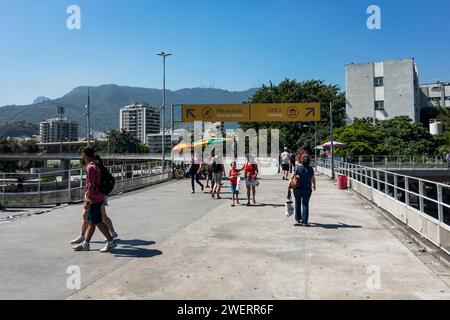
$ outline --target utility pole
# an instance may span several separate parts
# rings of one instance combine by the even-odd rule
[[[335,178],[334,158],[334,133],[333,114],[333,106],[332,102],[329,103],[330,111],[330,128],[331,146],[331,177],[333,181]]]
[[[166,57],[170,56],[173,54],[162,51],[161,53],[157,54],[163,58],[163,83],[162,104],[162,162],[163,162],[162,167],[163,173],[165,170],[165,118],[166,100],[166,96],[165,75],[165,65]]]
[[[57,112],[60,116],[59,126],[59,130],[60,150],[60,156],[62,160],[63,139],[63,116],[65,112],[65,108],[62,106],[58,106],[57,108]]]
[[[316,165],[317,165],[318,157],[317,152],[318,150],[316,149],[317,145],[317,122],[315,122],[314,127],[314,148],[315,156],[314,160]]]
[[[91,131],[90,124],[90,89],[88,86],[88,95],[86,109],[87,127],[87,138],[88,146],[90,146],[90,135]]]

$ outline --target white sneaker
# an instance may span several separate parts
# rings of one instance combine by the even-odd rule
[[[71,241],[70,244],[74,245],[79,244],[81,244],[85,239],[85,237],[81,235],[79,237]]]
[[[100,252],[105,253],[105,252],[109,252],[116,247],[117,247],[117,243],[114,241],[110,241],[112,242],[108,242],[103,249],[100,250]]]
[[[82,243],[78,245],[73,247],[73,250],[76,251],[89,251],[90,249],[90,244],[84,241]]]
[[[116,239],[120,236],[116,233],[118,232],[115,232],[111,233],[111,236],[114,241]],[[104,241],[107,242],[108,241],[105,237]]]

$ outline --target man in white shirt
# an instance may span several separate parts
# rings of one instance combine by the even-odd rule
[[[283,153],[281,153],[281,162],[283,173],[283,180],[288,180],[289,171],[290,161],[290,155],[286,146]]]

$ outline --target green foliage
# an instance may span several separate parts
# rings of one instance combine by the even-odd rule
[[[335,131],[335,140],[346,143],[346,147],[337,149],[340,154],[352,153],[354,155],[428,155],[436,153],[440,142],[431,135],[422,124],[414,122],[406,116],[402,116],[392,119],[383,121],[379,121],[374,125],[367,122],[357,120],[352,125],[340,128]]]
[[[130,133],[124,130],[113,130],[107,133],[107,137],[108,141],[97,144],[97,149],[99,152],[114,153],[144,153],[148,152],[148,147],[142,143]]]
[[[45,183],[56,182],[56,177],[50,176],[41,176],[41,180],[40,178],[41,183]]]
[[[0,136],[11,137],[23,137],[21,136],[29,137],[35,134],[39,134],[39,126],[35,124],[25,121],[16,121],[18,122],[6,123],[0,126]]]
[[[281,122],[261,122],[263,123],[252,122],[240,123],[240,127],[244,130],[251,128],[258,129],[279,129],[281,148],[286,146],[292,149],[297,150],[306,146],[311,148],[314,147],[314,133],[317,128],[317,142],[328,136],[329,130],[330,115],[328,104],[331,100],[333,104],[333,117],[335,127],[340,127],[345,125],[345,95],[337,85],[327,85],[324,81],[318,80],[313,80],[302,82],[298,82],[294,80],[286,79],[277,85],[270,84],[259,89],[250,101],[252,103],[289,103],[312,102],[323,102],[321,113],[322,115],[322,121],[317,123],[305,123],[297,122],[293,123]]]
[[[450,131],[448,128],[443,134],[437,135],[433,137],[434,142],[437,147],[437,153],[442,155],[447,153],[450,152]]]
[[[377,150],[380,140],[381,135],[372,124],[360,121],[356,121],[350,126],[342,127],[335,130],[334,137],[336,141],[342,142],[346,143],[346,147],[338,149],[339,153],[343,154],[364,155],[377,154]]]
[[[0,136],[0,153],[34,153],[38,151],[38,148],[34,140],[20,140],[8,138]],[[32,167],[38,167],[42,165],[40,162],[32,161],[0,161],[0,172],[14,172],[19,169],[24,170],[28,169]]]

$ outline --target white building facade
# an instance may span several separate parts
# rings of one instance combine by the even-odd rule
[[[416,122],[420,122],[420,105],[418,71],[414,59],[408,58],[409,59],[394,60],[356,64],[350,64],[345,66],[346,81],[346,102],[347,122],[352,123],[355,118],[368,118],[380,120],[384,120],[391,119],[398,116],[407,116]]]

